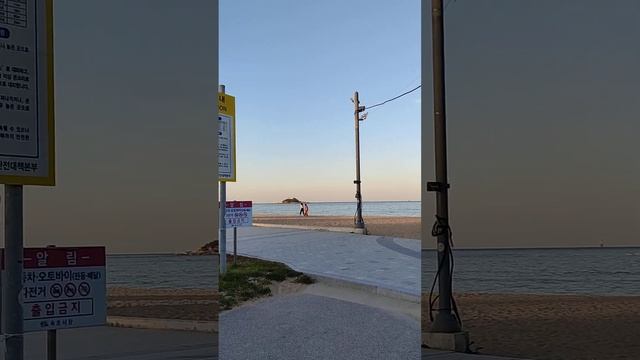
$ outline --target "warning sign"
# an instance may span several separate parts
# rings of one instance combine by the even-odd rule
[[[225,223],[227,228],[240,227],[252,226],[252,201],[226,201],[225,218]]]
[[[0,183],[7,184],[38,185],[54,185],[55,181],[54,107],[53,50],[53,0],[0,0]]]
[[[23,288],[21,299],[23,306],[24,332],[106,325],[106,292],[105,247],[59,248],[24,248]],[[1,248],[0,258],[4,259]]]
[[[236,136],[235,113],[235,97],[227,94],[218,93],[218,100],[218,163],[219,181],[232,182],[236,182]]]

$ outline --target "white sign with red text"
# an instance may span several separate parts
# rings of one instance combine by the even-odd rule
[[[56,247],[52,248],[24,248],[23,288],[20,299],[23,306],[24,332],[29,332],[95,326],[101,326],[106,324],[106,276],[105,267],[106,259],[104,247]]]
[[[252,201],[226,201],[225,218],[225,223],[227,228],[252,226]]]

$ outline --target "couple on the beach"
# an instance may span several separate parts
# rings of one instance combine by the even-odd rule
[[[300,210],[299,214],[305,216],[309,216],[308,214],[309,210],[308,203],[304,202],[300,202]]]

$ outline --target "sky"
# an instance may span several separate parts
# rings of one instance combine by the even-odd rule
[[[640,168],[638,135],[640,131],[640,70],[640,48],[636,45],[640,31],[640,1],[618,0],[604,3],[593,0],[567,0],[559,1],[455,0],[445,10],[447,96],[450,191],[450,220],[456,245],[462,247],[503,247],[640,245]],[[423,102],[425,139],[422,143],[425,150],[422,166],[425,182],[434,178],[432,117],[431,58],[431,24],[429,10],[423,42],[425,59]],[[434,218],[435,195],[428,193],[423,204],[423,222],[430,227]],[[427,245],[433,246],[433,238],[425,238]]]
[[[355,161],[353,92],[358,90],[362,106],[372,105],[402,93],[420,84],[420,1],[340,0],[317,1],[305,0],[241,1],[220,0],[220,82],[226,86],[226,92],[236,97],[237,137],[237,183],[227,183],[227,199],[275,202],[294,196],[305,201],[355,201]],[[420,90],[371,111],[360,126],[362,195],[364,200],[420,200]]]
[[[24,187],[25,246],[59,245],[106,245],[108,253],[169,252],[192,250],[213,239],[215,231],[216,181],[215,175],[216,151],[211,139],[216,133],[216,57],[212,39],[215,28],[213,3],[207,0],[188,0],[189,6],[174,0],[63,0],[54,2],[57,180],[56,187]]]

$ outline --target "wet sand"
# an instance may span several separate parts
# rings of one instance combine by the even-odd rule
[[[218,296],[216,291],[212,290],[157,289],[143,289],[116,287],[108,287],[108,315],[115,316],[124,316],[150,318],[175,319],[205,321],[217,321],[218,305]]]
[[[591,360],[640,359],[640,297],[627,297],[556,295],[475,294],[463,294],[455,296],[464,321],[464,326],[475,346],[481,347],[479,353],[486,354],[549,360]],[[428,329],[427,296],[423,296],[423,329]]]
[[[368,216],[364,218],[367,229],[371,235],[388,236],[411,239],[420,239],[421,232],[420,227],[421,222],[419,217],[394,217]],[[254,216],[254,223],[276,224],[289,225],[332,227],[353,227],[354,221],[353,217],[333,216],[310,216],[306,217],[300,216]]]

